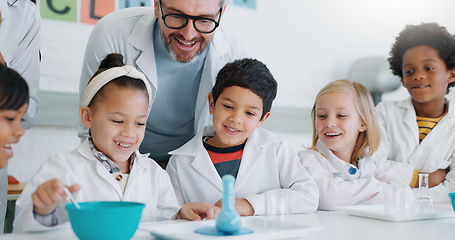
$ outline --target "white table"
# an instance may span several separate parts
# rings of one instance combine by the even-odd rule
[[[392,222],[353,216],[351,216],[341,211],[334,212],[318,211],[316,213],[310,214],[305,214],[291,215],[289,219],[310,226],[323,226],[323,229],[309,232],[307,236],[303,236],[299,239],[315,240],[324,239],[347,239],[351,240],[362,239],[379,239],[383,240],[402,239],[435,239],[440,240],[451,239],[455,239],[455,218],[448,218],[402,222]],[[77,239],[68,224],[66,228],[54,231],[37,233],[15,234],[10,234],[0,235],[0,239],[11,240],[32,240],[36,239],[57,240],[72,240]],[[134,240],[155,239],[147,232],[138,229],[133,238]],[[167,224],[167,222],[148,222],[146,223],[141,223],[141,227],[145,227],[157,224]],[[176,227],[175,231],[178,231],[178,227]]]

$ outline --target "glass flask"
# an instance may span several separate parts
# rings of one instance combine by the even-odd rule
[[[414,203],[414,207],[416,211],[433,211],[434,209],[434,203],[429,194],[429,174],[425,173],[419,173],[419,194],[417,198],[415,199]]]

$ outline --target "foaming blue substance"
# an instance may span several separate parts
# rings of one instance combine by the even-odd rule
[[[231,175],[224,175],[222,178],[223,184],[223,188],[222,209],[220,213],[219,213],[216,219],[216,229],[220,232],[230,234],[240,231],[241,223],[240,216],[235,209],[234,186],[235,178]]]
[[[234,185],[235,179],[232,175],[227,175],[222,176],[223,186],[222,210],[218,215],[215,221],[215,227],[211,226],[202,227],[195,230],[195,234],[196,233],[207,235],[215,235],[219,236],[226,235],[237,235],[248,234],[253,233],[253,230],[246,228],[241,227],[241,221],[240,216],[235,209]]]

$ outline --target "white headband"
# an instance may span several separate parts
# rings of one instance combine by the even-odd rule
[[[97,75],[90,81],[85,90],[82,105],[88,106],[91,101],[95,95],[101,88],[112,80],[122,76],[125,76],[144,81],[148,95],[149,100],[148,109],[148,113],[150,112],[151,106],[154,98],[152,94],[151,88],[148,81],[143,73],[140,72],[131,66],[123,66],[121,67],[116,67],[110,68],[102,72]]]

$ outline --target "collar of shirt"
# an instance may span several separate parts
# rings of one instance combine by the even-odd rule
[[[109,172],[111,174],[121,174],[121,172],[118,166],[107,156],[103,153],[97,150],[92,141],[92,137],[90,135],[89,137],[89,145],[91,150],[94,155],[100,162]],[[136,154],[134,151],[130,158],[130,163],[129,168],[130,172],[132,168],[136,158]]]

